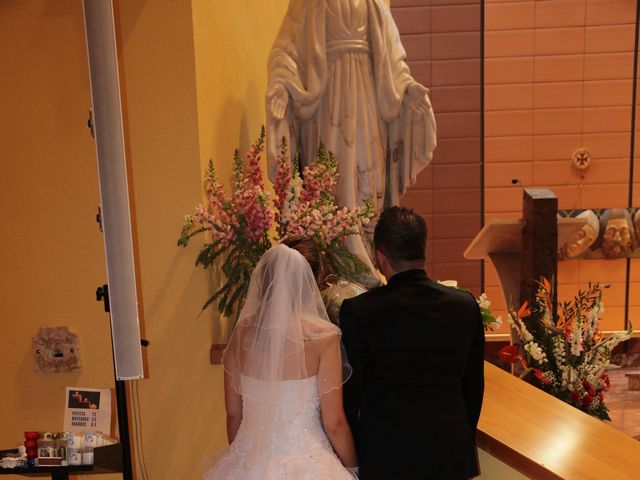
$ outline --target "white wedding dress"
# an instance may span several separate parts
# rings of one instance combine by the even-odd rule
[[[204,474],[204,480],[352,480],[352,475],[343,466],[335,453],[323,428],[320,415],[321,396],[340,389],[352,371],[340,346],[340,330],[329,319],[309,264],[300,253],[280,243],[269,249],[261,259],[252,273],[246,301],[224,352],[222,362],[226,373],[225,394],[233,412],[242,412],[242,421],[233,442],[215,461],[214,465]]]
[[[352,476],[343,466],[333,450],[326,434],[323,429],[320,417],[320,397],[317,385],[317,376],[312,376],[305,379],[295,380],[283,380],[268,386],[262,381],[245,377],[241,379],[243,395],[243,419],[237,435],[231,445],[217,458],[214,466],[204,474],[204,480],[353,480]],[[265,401],[255,400],[266,388],[279,390],[276,397],[284,400],[272,406]],[[263,418],[270,418],[270,424],[266,428],[271,430],[272,435],[269,442],[256,448],[255,443],[261,436]],[[265,417],[265,410],[271,414]],[[257,449],[260,453],[255,455]]]

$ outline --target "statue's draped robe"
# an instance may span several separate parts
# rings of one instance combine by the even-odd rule
[[[398,204],[407,187],[415,182],[417,174],[429,163],[436,145],[435,120],[431,109],[425,114],[419,114],[406,105],[405,92],[414,81],[405,60],[406,56],[398,31],[388,8],[379,0],[292,0],[269,57],[269,88],[280,81],[289,94],[289,103],[284,120],[273,119],[268,106],[268,152],[270,177],[275,178],[276,161],[282,139],[286,139],[292,155],[299,154],[303,167],[313,161],[320,143],[336,156],[340,177],[336,190],[338,205],[350,207],[361,206],[367,200],[371,201],[377,214],[383,207]],[[349,248],[371,267],[370,256],[362,238],[353,235],[348,241]]]

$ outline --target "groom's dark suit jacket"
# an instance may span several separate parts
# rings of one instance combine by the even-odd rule
[[[389,278],[388,284],[343,302],[340,313],[343,341],[354,373],[344,387],[345,410],[356,441],[361,480],[431,479],[438,480],[459,480],[479,475],[475,442],[475,434],[481,408],[484,388],[483,362],[484,346],[484,330],[478,305],[470,293],[442,285],[429,279],[423,270],[408,270]]]

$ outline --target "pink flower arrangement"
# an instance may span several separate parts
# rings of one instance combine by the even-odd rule
[[[327,271],[351,280],[368,271],[367,267],[347,249],[343,242],[347,236],[361,234],[363,227],[373,215],[373,208],[367,203],[362,207],[351,209],[338,207],[333,193],[339,177],[335,158],[320,148],[316,161],[305,168],[301,175],[288,156],[286,145],[282,145],[274,187],[275,196],[266,191],[260,160],[264,144],[264,127],[257,141],[248,151],[245,165],[237,151],[235,153],[231,197],[227,196],[217,177],[212,160],[205,177],[206,205],[199,204],[192,215],[186,215],[178,245],[186,246],[192,237],[207,231],[211,238],[199,253],[195,264],[208,269],[220,256],[226,281],[206,302],[203,309],[217,300],[219,310],[227,315],[238,313],[246,297],[250,275],[260,258],[273,244],[294,236],[311,238],[315,240],[325,260]],[[270,238],[271,227],[275,227],[275,235]]]
[[[362,207],[351,209],[337,206],[333,193],[339,177],[336,160],[333,155],[320,148],[315,162],[304,169],[302,177],[298,174],[298,170],[293,168],[287,154],[286,145],[283,145],[278,161],[278,167],[275,188],[277,198],[274,204],[277,211],[276,218],[279,225],[278,233],[282,239],[288,237],[306,237],[315,239],[321,246],[325,247],[350,235],[361,234],[362,227],[368,223],[373,214],[373,208],[368,202]]]

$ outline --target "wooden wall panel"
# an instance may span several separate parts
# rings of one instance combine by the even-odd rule
[[[480,0],[394,0],[390,5],[407,52],[409,66],[415,78],[429,88],[436,117],[438,133],[438,146],[432,163],[419,177],[417,183],[404,196],[402,203],[425,216],[429,227],[428,266],[429,275],[438,280],[456,279],[462,285],[480,294],[481,274],[479,262],[467,262],[461,255],[481,226],[481,117],[480,4]]]
[[[525,186],[550,188],[559,196],[559,209],[627,207],[629,194],[629,154],[631,142],[631,116],[636,3],[625,0],[582,0],[502,1],[486,0],[485,46],[485,189],[486,216],[520,216],[520,187],[511,185],[511,178],[519,178]],[[625,304],[626,261],[583,260],[559,263],[559,296],[569,299],[591,280],[611,284],[604,294],[606,313],[602,325],[605,330],[623,329]],[[571,155],[580,147],[588,148],[593,156],[592,167],[584,176],[571,166]],[[496,272],[488,266],[485,280],[492,295],[499,294]],[[632,284],[631,306],[640,305],[640,290],[636,282]],[[494,299],[494,305],[504,307],[504,300]],[[631,269],[640,270],[640,263],[634,262]]]

